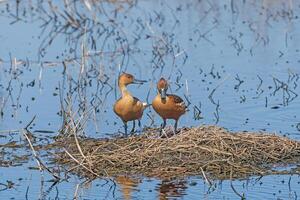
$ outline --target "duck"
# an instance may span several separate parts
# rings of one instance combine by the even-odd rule
[[[132,75],[127,73],[123,73],[119,76],[118,81],[118,86],[120,90],[121,94],[121,96],[115,103],[113,107],[113,109],[116,115],[121,119],[124,124],[125,134],[126,137],[127,135],[127,130],[128,126],[126,122],[133,121],[133,127],[131,131],[131,133],[133,133],[135,129],[135,120],[138,120],[138,124],[140,128],[141,127],[141,123],[140,121],[142,117],[144,109],[147,107],[147,103],[145,103],[141,101],[136,97],[135,97],[127,90],[127,86],[130,84],[142,84],[146,82],[146,81],[137,79]]]
[[[187,109],[187,107],[184,102],[182,98],[176,95],[172,94],[167,94],[168,86],[168,82],[163,78],[162,78],[158,81],[157,86],[158,95],[155,97],[152,103],[153,108],[159,116],[163,119],[163,123],[161,127],[161,133],[164,128],[165,128],[167,119],[171,119],[175,120],[174,128],[174,132],[177,133],[177,129],[178,121],[181,116],[186,113]]]

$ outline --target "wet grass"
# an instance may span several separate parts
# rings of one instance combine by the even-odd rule
[[[43,148],[52,149],[56,149],[53,159],[56,164],[60,165],[67,166],[69,172],[91,179],[102,177],[110,177],[123,175],[155,177],[162,178],[174,178],[199,175],[208,182],[210,178],[215,179],[237,179],[246,178],[253,175],[258,175],[260,176],[280,173],[272,168],[275,166],[285,166],[298,163],[300,159],[300,142],[272,134],[243,132],[233,133],[216,126],[203,126],[201,127],[182,130],[179,134],[166,138],[159,138],[153,129],[147,133],[126,138],[99,139],[70,137],[61,139]]]
[[[19,141],[14,140],[12,141],[7,141],[6,143],[0,144],[0,167],[11,167],[20,166],[24,164],[25,163],[27,163],[31,156],[30,154],[31,153],[26,151],[26,145],[23,143]],[[6,136],[1,135],[5,138],[8,136]]]

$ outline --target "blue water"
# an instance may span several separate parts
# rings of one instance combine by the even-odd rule
[[[84,90],[72,92],[73,111],[78,119],[82,113],[78,106],[84,95],[89,119],[84,129],[87,136],[94,137],[108,137],[112,134],[123,132],[122,123],[112,111],[112,105],[119,95],[116,83],[119,72],[124,71],[134,74],[137,78],[149,80],[141,86],[129,86],[130,91],[143,101],[151,102],[156,93],[156,81],[162,76],[168,78],[170,83],[170,92],[187,97],[186,102],[190,102],[188,113],[181,118],[179,126],[197,126],[203,124],[216,124],[233,131],[266,131],[298,140],[299,107],[298,86],[300,58],[300,48],[299,2],[278,0],[274,1],[194,1],[145,1],[139,0],[129,5],[125,3],[97,3],[89,9],[90,1],[79,1],[66,8],[64,2],[52,2],[58,9],[57,21],[53,20],[53,14],[48,3],[43,1],[21,2],[18,7],[19,21],[15,20],[17,5],[14,1],[4,1],[0,3],[0,45],[0,109],[4,112],[0,124],[0,131],[21,129],[25,127],[34,116],[36,117],[31,127],[31,131],[46,130],[54,133],[35,134],[40,137],[55,136],[62,125],[59,89],[60,87],[65,99],[70,87],[74,89],[76,81],[81,81],[80,74],[90,82]],[[1,183],[11,180],[17,184],[13,188],[0,192],[0,197],[20,199],[24,199],[28,187],[28,199],[72,199],[77,185],[84,181],[73,176],[69,182],[59,183],[47,192],[52,183],[45,182],[41,190],[41,176],[39,171],[29,170],[27,166],[37,166],[33,159],[28,164],[18,167],[0,168]],[[244,193],[247,199],[297,199],[298,176],[292,176],[265,176],[256,183],[256,177],[241,181],[233,181],[233,185],[240,194]],[[200,177],[190,177],[164,186],[166,195],[187,199],[239,199],[232,189],[229,181],[215,181],[215,189],[210,189]],[[120,183],[116,185],[115,194],[109,190],[109,184],[102,186],[103,180],[96,180],[85,186],[80,185],[78,193],[81,199],[126,199]],[[161,184],[167,181],[141,178],[140,183],[129,186],[131,199],[158,199]],[[152,109],[147,109],[142,120],[142,126],[160,126],[161,120]],[[74,10],[74,4],[80,16],[87,19],[84,24],[78,14],[72,16],[81,22],[79,27],[65,26],[68,21],[65,11]],[[67,67],[65,73],[62,61],[66,62]],[[51,178],[45,171],[45,181]],[[8,138],[0,138],[0,142],[6,142]],[[82,60],[83,51],[87,57]],[[200,112],[200,119],[194,119]],[[174,187],[179,191],[171,192]],[[85,68],[80,68],[83,61]],[[164,193],[159,198],[164,199]]]

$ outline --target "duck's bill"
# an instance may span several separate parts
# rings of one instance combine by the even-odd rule
[[[131,83],[136,84],[142,84],[148,81],[144,80],[134,79],[135,80]]]
[[[164,89],[160,89],[159,91],[162,99],[166,99],[166,90]]]

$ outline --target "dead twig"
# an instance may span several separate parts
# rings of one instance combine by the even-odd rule
[[[25,130],[25,129],[21,131],[23,135],[26,139],[27,140],[32,151],[34,157],[38,165],[40,171],[42,172],[44,169],[50,173],[55,179],[57,181],[61,180],[61,178],[53,172],[47,167],[46,167],[38,156],[35,149],[34,148],[32,144],[30,139],[27,134],[28,130]]]

